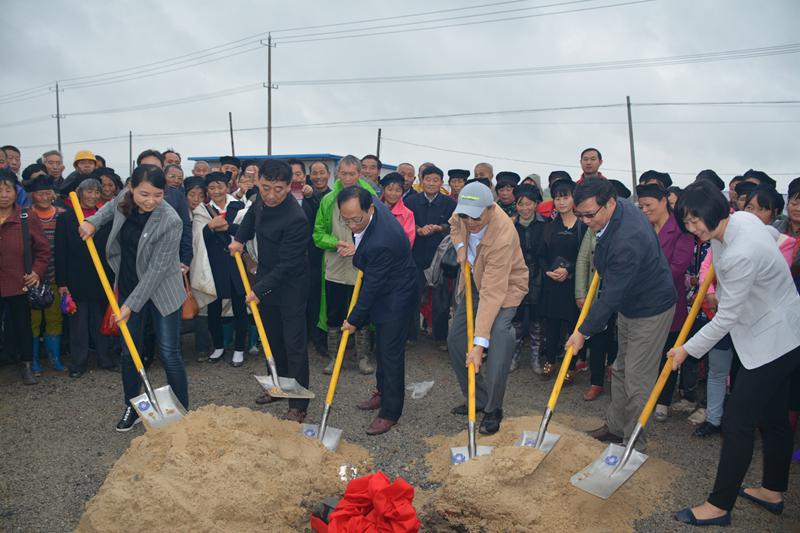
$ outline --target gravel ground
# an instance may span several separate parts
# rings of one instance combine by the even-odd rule
[[[86,502],[95,494],[113,464],[126,449],[131,439],[145,431],[139,426],[127,435],[114,432],[114,426],[123,412],[119,374],[95,369],[76,380],[47,370],[38,386],[26,387],[19,382],[16,367],[0,367],[0,531],[71,531],[76,527]],[[465,429],[465,418],[452,416],[448,410],[462,401],[445,353],[425,338],[407,352],[407,383],[435,379],[435,385],[426,397],[413,401],[407,393],[405,411],[398,427],[380,437],[366,437],[364,429],[374,415],[356,410],[355,404],[369,396],[374,379],[357,373],[352,357],[345,363],[330,425],[344,430],[346,439],[370,449],[377,466],[393,478],[400,475],[419,489],[436,488],[426,481],[424,438],[434,434],[451,434]],[[702,502],[713,483],[718,457],[719,437],[701,440],[692,437],[686,414],[675,413],[666,423],[652,423],[648,453],[679,466],[683,471],[659,512],[636,521],[637,532],[694,530],[679,527],[672,517],[674,511],[686,505]],[[249,356],[243,368],[196,362],[188,341],[185,349],[192,407],[210,403],[264,409],[252,403],[260,390],[251,373],[265,373],[264,359]],[[775,531],[800,531],[800,465],[793,463],[786,511],[778,518],[745,502],[737,502],[731,532]],[[544,382],[526,366],[511,375],[505,401],[506,417],[542,413],[553,382]],[[556,413],[588,417],[601,417],[608,401],[607,395],[589,404],[580,395],[589,383],[586,372],[562,392]],[[318,422],[328,380],[321,372],[326,361],[311,350],[312,390],[318,395],[310,407],[309,421]],[[756,484],[760,478],[760,441],[756,444],[756,454],[745,483]],[[149,373],[156,387],[164,383],[164,374],[156,363]],[[279,415],[287,406],[281,403],[265,408]]]

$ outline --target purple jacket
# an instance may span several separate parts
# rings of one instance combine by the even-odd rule
[[[659,243],[669,265],[677,295],[676,307],[673,321],[670,332],[679,332],[688,315],[685,279],[686,272],[693,258],[694,240],[692,235],[681,232],[674,214],[670,214],[668,220],[658,234]]]

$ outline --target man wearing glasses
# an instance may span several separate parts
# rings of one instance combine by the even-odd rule
[[[367,403],[373,402],[377,395],[378,413],[366,430],[367,435],[378,435],[389,431],[398,421],[402,413],[405,390],[405,345],[408,326],[408,314],[416,302],[416,267],[412,258],[410,244],[403,228],[384,204],[362,187],[350,187],[342,190],[337,198],[342,220],[353,233],[355,252],[352,265],[363,272],[363,284],[355,306],[342,325],[342,329],[355,333],[364,329],[371,323],[375,325],[375,344],[377,392]]]
[[[597,241],[594,262],[603,284],[603,288],[578,331],[569,338],[566,347],[572,346],[576,353],[582,348],[586,339],[603,331],[613,312],[618,312],[617,324],[619,348],[617,358],[612,367],[611,402],[606,413],[606,424],[587,434],[603,442],[626,443],[647,400],[650,391],[657,379],[662,352],[675,310],[676,294],[669,266],[661,250],[657,236],[642,211],[626,199],[618,199],[612,183],[604,178],[587,178],[576,187],[574,195],[575,215],[597,234]],[[637,448],[644,448],[644,433],[636,442]]]
[[[518,306],[527,293],[529,274],[521,249],[517,231],[511,219],[495,204],[491,189],[477,180],[465,186],[459,194],[458,204],[450,221],[452,242],[456,249],[459,263],[469,262],[472,272],[473,311],[475,315],[474,347],[467,346],[466,307],[464,277],[460,278],[457,294],[459,302],[448,337],[448,349],[452,366],[465,398],[467,394],[469,362],[474,362],[476,373],[483,369],[476,377],[476,409],[485,412],[479,431],[490,436],[498,431],[503,417],[502,405],[513,354],[515,349],[515,330],[512,324]],[[460,405],[452,410],[452,414],[467,415],[467,405]]]

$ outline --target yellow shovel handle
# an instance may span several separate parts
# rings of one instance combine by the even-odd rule
[[[350,332],[345,329],[342,334],[338,349],[333,371],[330,380],[326,398],[326,405],[332,405],[340,373],[346,347],[349,338]],[[351,298],[348,310],[348,318],[355,305],[359,295],[363,280],[363,272],[359,270]]]
[[[562,389],[566,374],[574,354],[573,348],[569,347],[566,352],[548,402],[548,406],[551,411],[555,410],[556,403]],[[599,274],[596,270],[593,277],[583,306],[573,332],[577,332],[587,316],[594,299],[598,290],[600,278]]]
[[[474,346],[474,326],[473,305],[472,292],[471,269],[469,262],[465,260],[464,267],[465,295],[466,301],[467,348],[468,353]],[[475,385],[476,373],[474,365],[471,361],[468,367],[468,419],[471,423],[476,421],[476,387]]]
[[[712,265],[707,272],[706,276],[695,298],[689,313],[675,342],[674,347],[679,347],[684,344],[700,310],[704,299],[709,287],[714,280],[715,276],[714,270]],[[668,357],[666,362],[662,370],[643,410],[639,417],[639,421],[642,427],[644,427],[653,411],[667,381],[672,371],[672,357]]]
[[[87,246],[95,268],[109,303],[116,317],[119,317],[121,313],[116,297],[109,282],[102,264],[92,237],[85,240]],[[123,320],[118,322],[118,326],[138,372],[143,371],[143,365],[139,354],[130,334],[126,321]],[[68,194],[79,224],[84,223],[84,217],[77,194],[73,191]]]
[[[258,307],[254,301],[250,301],[249,306],[256,325],[260,340],[264,349],[265,356],[268,362],[272,359],[272,353],[263,325]],[[234,257],[240,274],[245,291],[246,296],[250,294],[251,289],[244,265],[242,261],[240,252],[236,252]]]

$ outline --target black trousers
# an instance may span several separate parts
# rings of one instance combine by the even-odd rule
[[[309,388],[309,366],[307,348],[306,325],[305,317],[306,309],[305,301],[298,305],[290,306],[276,306],[260,304],[259,308],[265,330],[275,361],[278,373],[282,377],[294,378],[302,387]],[[289,407],[304,411],[308,409],[309,399],[289,399]]]
[[[235,345],[235,351],[244,351],[247,345],[249,330],[249,322],[244,297],[234,294],[230,300],[232,307],[234,317]],[[208,325],[209,329],[215,349],[219,349],[224,348],[224,343],[222,317],[222,299],[218,299],[208,304]]]
[[[89,339],[93,341],[97,355],[97,365],[101,368],[110,368],[114,366],[114,362],[109,350],[110,346],[109,338],[100,333],[100,326],[107,306],[106,302],[97,300],[76,300],[77,311],[68,317],[71,330],[70,341],[70,352],[71,358],[70,371],[85,372],[88,366]]]
[[[570,335],[575,324],[574,322],[553,318],[545,318],[544,320],[546,343],[546,361],[555,366],[559,353],[563,352],[567,337]],[[578,354],[574,354],[568,369],[573,370],[577,361]]]
[[[327,323],[328,329],[336,328],[340,328],[347,317],[350,301],[355,286],[343,284],[325,280],[326,296],[326,301]]]
[[[800,366],[800,346],[776,360],[752,370],[740,368],[732,393],[726,405],[722,423],[722,446],[715,484],[708,501],[721,509],[732,510],[740,488],[751,461],[754,448],[754,434],[756,427],[761,431],[763,447],[763,467],[762,488],[783,493],[787,490],[792,450],[792,438],[788,417],[788,399],[791,374]]]
[[[606,367],[612,365],[616,357],[617,350],[616,341],[616,314],[613,314],[605,330],[589,338],[586,342],[585,349],[589,350],[589,358],[590,380],[591,385],[603,387],[605,383],[606,371]]]
[[[12,354],[19,354],[21,362],[32,362],[32,351],[33,337],[31,321],[31,310],[28,304],[26,295],[21,295],[5,297],[0,297],[0,306],[5,307],[7,329],[5,330],[4,339],[6,349]]]
[[[660,405],[670,406],[672,402],[674,391],[678,378],[678,371],[672,371],[662,391],[657,403]],[[667,358],[667,354],[673,347],[678,337],[679,332],[670,331],[667,336],[659,368],[659,374],[666,363]]]
[[[376,370],[377,388],[381,395],[381,406],[378,416],[396,422],[401,416],[404,404],[405,386],[405,346],[408,323],[406,317],[401,317],[392,321],[376,324],[375,345]]]
[[[312,268],[310,274],[310,282],[309,291],[306,309],[307,330],[309,338],[319,348],[326,346],[325,335],[317,326],[320,315],[322,274],[320,270]]]

